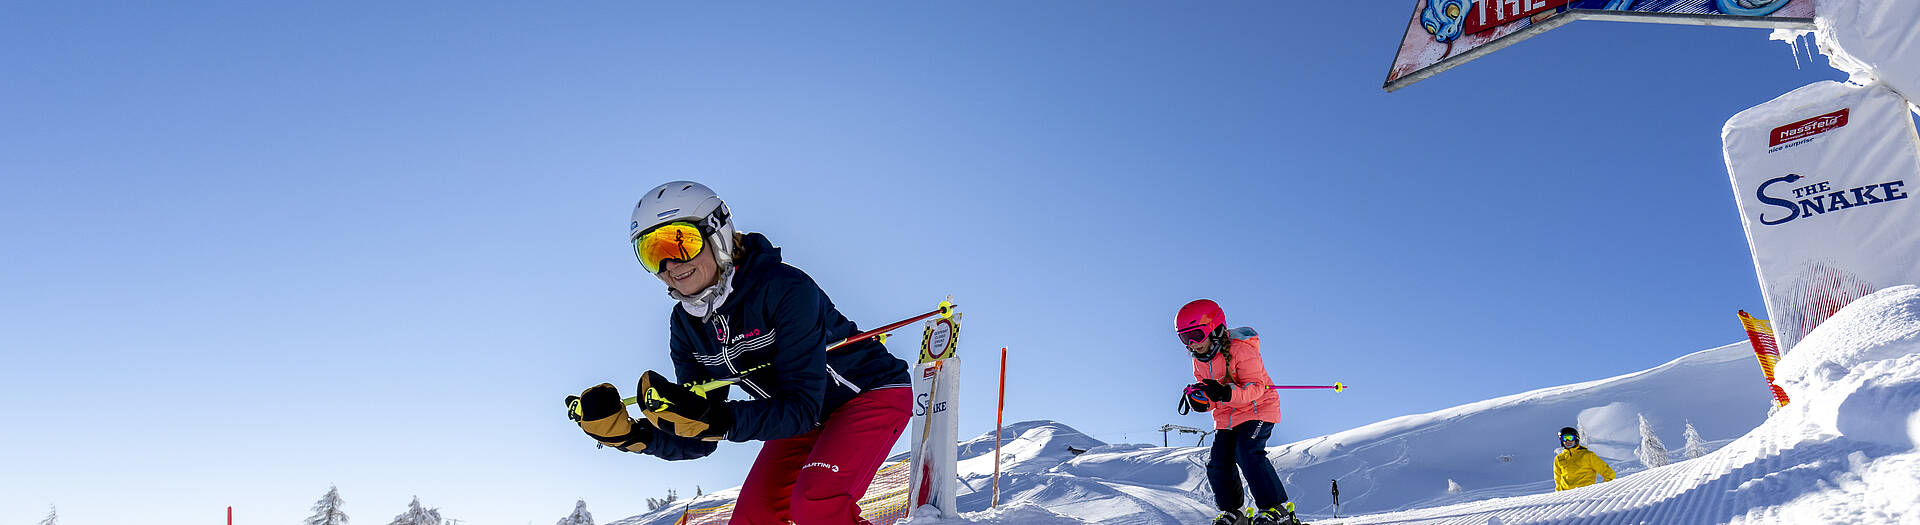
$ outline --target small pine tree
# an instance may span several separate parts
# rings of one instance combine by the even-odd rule
[[[587,510],[585,502],[582,499],[577,501],[575,509],[570,515],[559,520],[555,525],[595,525],[592,516]]]
[[[58,508],[51,504],[49,506],[49,512],[47,516],[40,521],[39,525],[57,525],[57,509]]]
[[[665,498],[647,498],[647,502],[649,511],[658,510],[658,509],[669,505],[677,500],[677,491],[673,489],[669,489]]]
[[[1704,441],[1693,425],[1688,421],[1685,425],[1685,443],[1683,451],[1684,456],[1688,459],[1692,459],[1700,457],[1707,453]]]
[[[1448,493],[1457,494],[1462,492],[1463,488],[1453,479],[1449,478],[1447,491]]]
[[[337,490],[337,486],[330,486],[330,490],[313,506],[314,515],[305,520],[305,525],[346,525],[350,520],[342,509],[344,502]]]
[[[1654,433],[1648,421],[1642,413],[1639,417],[1639,430],[1641,437],[1641,445],[1636,451],[1637,457],[1646,468],[1651,469],[1666,465],[1669,461],[1667,450],[1664,445]]]
[[[443,525],[443,520],[437,508],[427,508],[422,505],[419,499],[416,495],[409,506],[408,510],[396,516],[388,525]]]

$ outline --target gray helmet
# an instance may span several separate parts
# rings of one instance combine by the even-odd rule
[[[722,269],[732,266],[735,230],[728,207],[712,190],[700,183],[688,181],[673,181],[655,187],[642,196],[632,212],[629,243],[636,241],[641,234],[661,225],[674,222],[693,222],[707,237],[707,243],[714,248],[716,259]]]

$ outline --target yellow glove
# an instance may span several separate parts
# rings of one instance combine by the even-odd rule
[[[617,389],[611,384],[603,383],[586,389],[578,396],[569,396],[567,400],[570,412],[578,415],[576,422],[581,429],[603,445],[631,452],[642,452],[652,436],[653,425],[637,422],[629,417]]]

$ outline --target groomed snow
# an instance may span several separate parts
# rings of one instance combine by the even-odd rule
[[[1776,373],[1794,402],[1766,417],[1767,395],[1750,351],[1740,344],[1697,352],[1649,370],[1613,378],[1535,391],[1392,420],[1268,449],[1305,517],[1318,524],[1747,523],[1920,523],[1920,367],[1920,287],[1902,285],[1859,299],[1824,323],[1782,359]],[[959,517],[910,519],[908,525],[1023,524],[1202,524],[1214,514],[1204,480],[1205,448],[1107,445],[1053,421],[1033,421],[1010,425],[1001,507],[988,510],[985,470],[991,468],[991,434],[961,444],[961,477],[979,492],[961,491]],[[1548,481],[1553,431],[1576,419],[1595,439],[1594,448],[1622,474],[1616,481],[1555,493]],[[1672,449],[1673,464],[1648,470],[1632,459],[1640,414],[1645,414]],[[1683,420],[1690,420],[1707,438],[1712,453],[1687,461],[1678,453]],[[1342,481],[1343,516],[1333,519],[1324,483],[1335,476]],[[678,507],[617,522],[635,525],[670,524]],[[701,498],[702,506],[730,499],[730,491]],[[1457,494],[1446,491],[1451,479],[1464,488]],[[1378,513],[1346,518],[1349,509]],[[1068,447],[1090,449],[1075,457]]]

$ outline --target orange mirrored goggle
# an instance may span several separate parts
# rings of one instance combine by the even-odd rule
[[[662,271],[664,262],[670,260],[686,262],[698,256],[704,249],[705,237],[696,225],[686,222],[673,222],[656,227],[644,232],[634,239],[634,247],[637,259],[649,273],[656,274]]]

